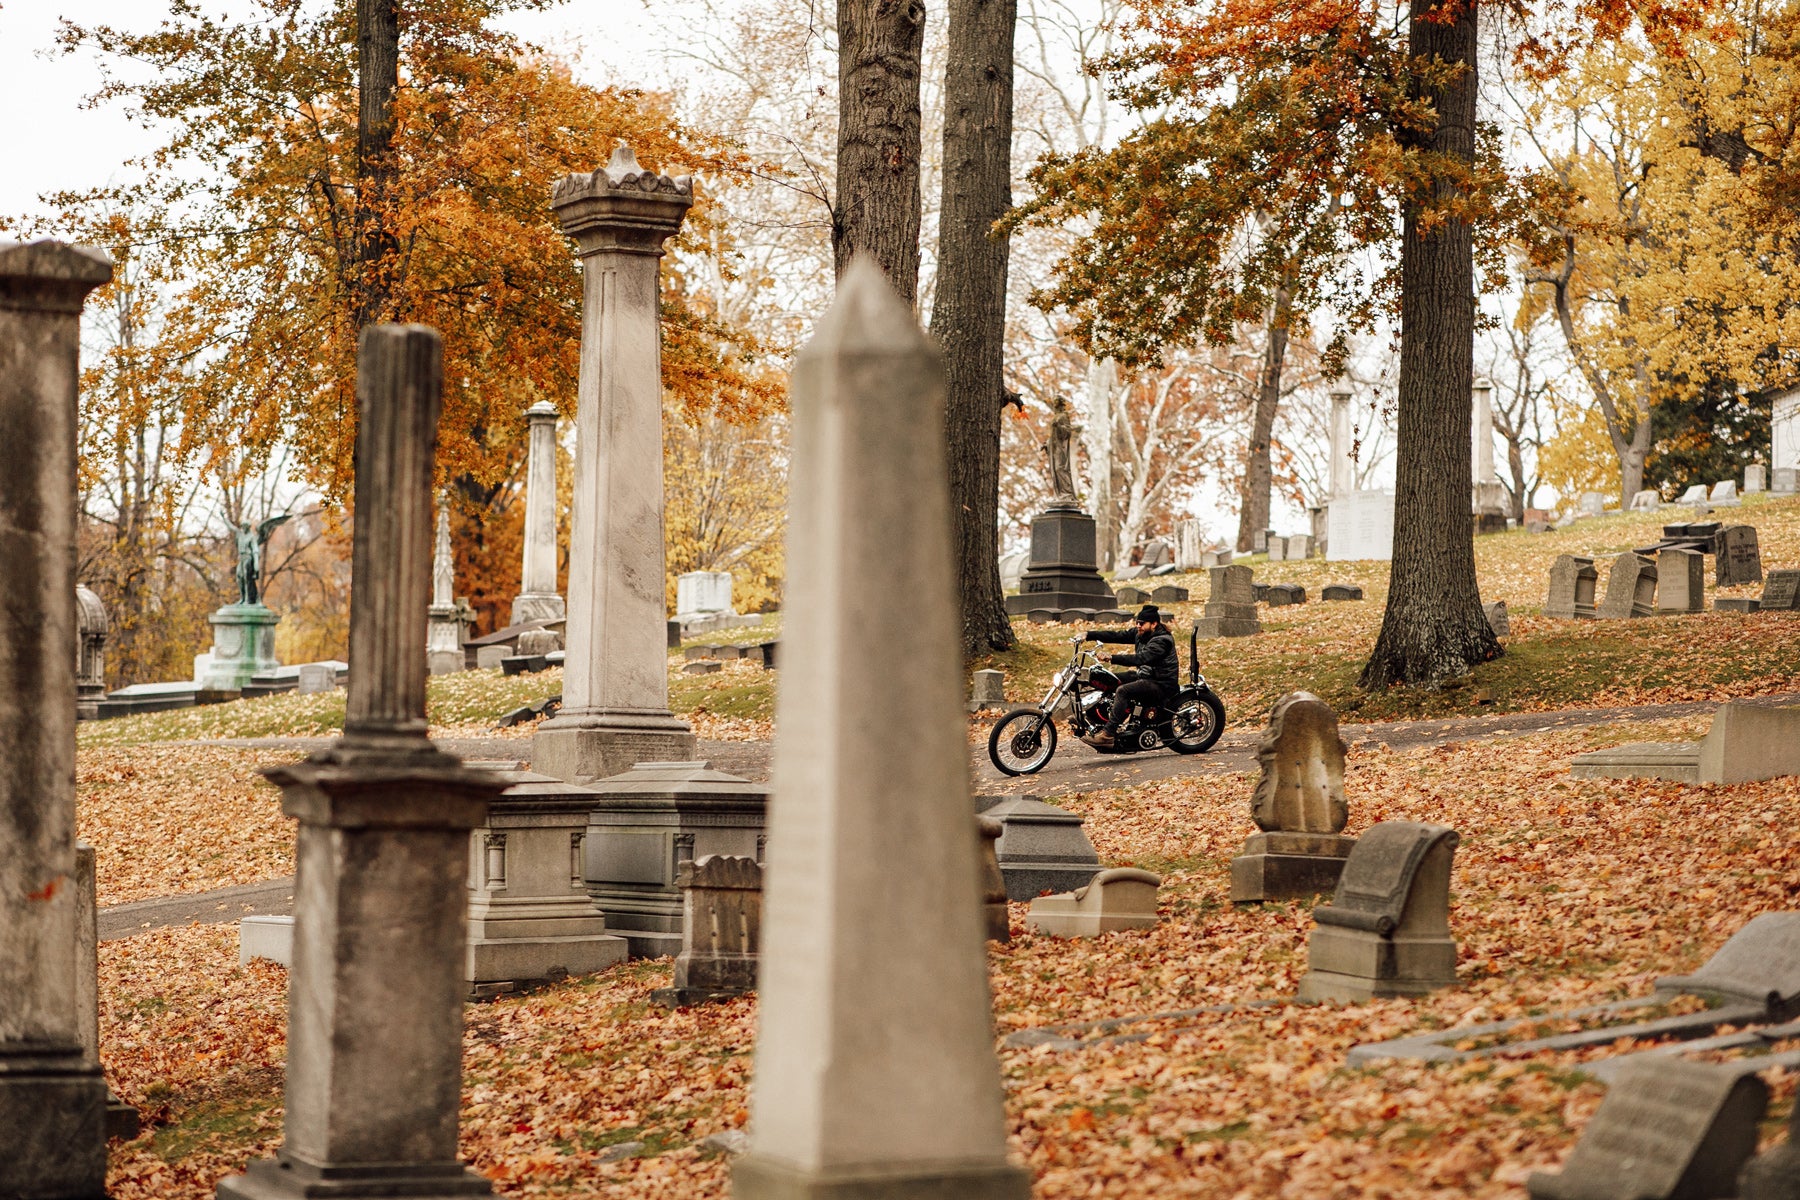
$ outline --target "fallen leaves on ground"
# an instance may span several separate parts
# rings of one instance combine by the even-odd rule
[[[1568,778],[1568,756],[1596,746],[1693,735],[1701,721],[1535,733],[1397,753],[1379,744],[1353,748],[1347,782],[1353,834],[1382,819],[1436,820],[1459,829],[1452,918],[1461,987],[1423,999],[1308,1008],[1287,1003],[1304,971],[1310,904],[1229,905],[1227,863],[1249,833],[1250,775],[1202,776],[1069,797],[1105,862],[1142,864],[1165,876],[1157,929],[1069,941],[1028,934],[1014,905],[1015,941],[991,953],[997,1032],[1264,1000],[1269,1006],[1140,1022],[1122,1031],[1142,1040],[1000,1050],[1013,1153],[1032,1170],[1037,1200],[1198,1194],[1274,1200],[1320,1197],[1520,1197],[1526,1173],[1561,1161],[1604,1092],[1571,1069],[1594,1051],[1348,1070],[1344,1057],[1353,1044],[1646,994],[1656,976],[1692,970],[1755,914],[1798,906],[1800,858],[1789,831],[1800,779],[1726,787]],[[463,1153],[506,1194],[693,1200],[725,1191],[729,1164],[701,1140],[745,1123],[755,999],[672,1012],[650,1005],[648,992],[669,979],[666,959],[467,1009]],[[208,1197],[217,1175],[276,1145],[282,972],[237,965],[230,926],[149,934],[104,945],[103,1055],[121,1093],[165,1108],[165,1125],[114,1151],[110,1191],[119,1200]],[[1773,1075],[1782,1114],[1794,1089],[1791,1075]],[[610,1158],[635,1141],[638,1157]]]

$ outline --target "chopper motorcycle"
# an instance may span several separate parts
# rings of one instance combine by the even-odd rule
[[[1124,680],[1100,663],[1098,651],[1086,648],[1084,635],[1076,635],[1070,662],[1059,670],[1044,697],[1037,706],[1012,709],[997,722],[989,737],[989,757],[999,771],[1012,776],[1036,773],[1054,756],[1058,738],[1056,714],[1065,707],[1069,732],[1078,738],[1102,729],[1109,720],[1114,693]],[[1200,674],[1197,653],[1197,630],[1190,633],[1190,665],[1188,681],[1169,705],[1133,711],[1117,730],[1114,747],[1100,753],[1133,753],[1166,747],[1179,754],[1199,754],[1213,747],[1223,730],[1225,707]]]

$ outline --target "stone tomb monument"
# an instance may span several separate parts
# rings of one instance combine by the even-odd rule
[[[1660,550],[1657,555],[1657,612],[1662,613],[1690,613],[1704,611],[1705,560],[1703,555],[1694,551],[1671,547]]]
[[[1596,615],[1595,607],[1598,573],[1591,558],[1564,554],[1557,557],[1551,568],[1548,594],[1543,611],[1546,616],[1565,618],[1593,619]]]
[[[297,820],[295,911],[283,1141],[280,1151],[218,1184],[223,1200],[271,1200],[326,1195],[346,1200],[403,1195],[444,1197],[490,1195],[491,1184],[458,1159],[469,833],[487,819],[488,802],[504,785],[493,772],[472,770],[436,748],[426,735],[424,655],[433,463],[440,407],[442,347],[436,331],[418,325],[364,327],[359,343],[356,500],[349,644],[353,664],[343,736],[304,761],[264,772],[282,789],[283,811]]]
[[[1623,619],[1655,616],[1657,576],[1655,561],[1632,550],[1617,555],[1610,569],[1605,597],[1598,607],[1596,615],[1601,619]]]
[[[1574,778],[1657,778],[1689,783],[1732,784],[1800,774],[1800,706],[1776,705],[1755,701],[1731,701],[1717,710],[1706,738],[1700,743],[1636,743],[1580,754],[1571,761],[1570,775]]]
[[[1713,1200],[1736,1195],[1738,1174],[1756,1151],[1759,1122],[1767,1106],[1768,1090],[1760,1078],[1711,1065],[1670,1058],[1639,1060],[1620,1072],[1560,1173],[1533,1172],[1526,1183],[1532,1200]]]
[[[1262,773],[1252,798],[1251,815],[1260,832],[1249,836],[1242,853],[1231,861],[1231,900],[1239,904],[1314,895],[1334,890],[1356,839],[1341,835],[1348,818],[1343,786],[1345,747],[1334,710],[1315,695],[1303,691],[1286,694],[1275,705],[1257,753]]]
[[[99,250],[42,240],[27,244],[0,242],[0,458],[0,566],[7,588],[5,618],[0,623],[0,860],[0,1197],[99,1198],[106,1194],[106,1090],[100,1066],[86,1051],[80,998],[84,961],[77,887],[60,885],[77,879],[75,776],[77,450],[80,316],[87,293],[112,279],[111,261]]]
[[[755,990],[760,937],[763,876],[761,864],[748,856],[708,855],[681,864],[675,880],[683,895],[683,942],[675,961],[672,987],[653,990],[652,999],[671,1008],[737,997]]]
[[[1210,593],[1201,617],[1195,620],[1195,629],[1200,637],[1232,637],[1253,635],[1261,632],[1262,628],[1257,614],[1252,572],[1250,567],[1239,565],[1208,568]]]
[[[691,728],[668,710],[663,460],[659,316],[659,268],[665,240],[677,233],[693,200],[692,181],[643,171],[628,147],[618,146],[607,166],[588,175],[568,175],[553,185],[551,205],[562,231],[576,241],[583,266],[582,334],[565,641],[564,708],[541,725],[533,739],[533,770],[574,783],[616,775],[639,761],[689,760],[695,743]]]
[[[679,953],[682,944],[685,903],[678,880],[683,863],[711,855],[762,858],[768,791],[763,786],[711,768],[706,761],[640,763],[622,774],[594,782],[587,813],[581,878],[588,895],[606,917],[608,932],[626,938],[632,958],[657,957]]]
[[[440,501],[437,511],[432,572],[432,601],[428,610],[426,658],[428,672],[433,675],[454,673],[465,669],[465,656],[462,643],[464,629],[454,598],[454,567],[450,539],[447,497]]]
[[[1084,817],[1031,795],[1011,795],[999,797],[977,797],[977,813],[1000,824],[1001,830],[996,845],[996,856],[1009,900],[1027,901],[1047,891],[1062,892],[1080,888],[1102,868],[1096,853],[1083,829]]]
[[[469,933],[464,974],[471,996],[489,996],[564,976],[597,972],[627,958],[627,941],[608,930],[606,918],[585,890],[582,870],[590,811],[601,801],[600,792],[525,771],[506,770],[495,773],[507,788],[490,805],[487,822],[472,832],[469,844]]]
[[[555,522],[556,480],[556,431],[558,414],[554,404],[542,399],[525,411],[528,425],[528,448],[521,592],[512,602],[510,625],[542,621],[564,621],[566,614],[565,602],[557,590],[557,544]]]
[[[785,650],[777,724],[805,735],[777,740],[774,758],[749,1150],[731,1165],[736,1200],[947,1197],[963,1200],[1029,1200],[1030,1174],[1008,1161],[1003,1091],[996,1059],[969,772],[944,422],[944,386],[940,356],[871,259],[856,258],[841,277],[836,298],[794,366],[786,609],[791,628],[814,631]],[[875,688],[862,672],[864,628],[906,628],[910,647]]]
[[[1312,910],[1317,923],[1308,942],[1308,971],[1301,981],[1297,996],[1301,1002],[1334,1001],[1359,1002],[1374,998],[1421,995],[1455,984],[1456,947],[1447,926],[1451,865],[1459,834],[1445,826],[1405,821],[1385,821],[1372,826],[1360,838],[1346,862],[1332,901]]]
[[[1036,609],[1111,609],[1118,601],[1097,569],[1096,526],[1094,518],[1083,511],[1073,499],[1056,500],[1032,519],[1030,562],[1020,579],[1018,594],[1005,597],[1006,611],[1016,615]]]

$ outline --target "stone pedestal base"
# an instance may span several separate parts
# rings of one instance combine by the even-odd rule
[[[203,677],[196,680],[199,690],[240,692],[255,676],[272,674],[279,665],[275,656],[274,633],[280,615],[260,604],[251,605],[233,604],[219,609],[209,617],[214,633],[214,641]]]
[[[4,1131],[4,1153],[0,1153],[0,1196],[55,1200],[104,1200],[107,1161],[105,1124],[108,1093],[98,1064],[83,1064],[80,1047],[70,1046],[60,1062],[45,1055],[28,1061],[10,1056],[0,1057],[0,1131]]]
[[[1449,937],[1408,938],[1403,936],[1384,936],[1377,932],[1322,925],[1315,928],[1309,941],[1309,971],[1302,979],[1296,998],[1301,1002],[1360,1002],[1376,998],[1420,996],[1455,984],[1456,945]]]
[[[1194,628],[1200,638],[1222,638],[1251,636],[1262,632],[1260,621],[1255,619],[1248,620],[1231,618],[1209,618],[1201,617],[1194,622]]]
[[[361,1167],[319,1167],[293,1158],[282,1152],[275,1159],[250,1162],[244,1174],[221,1179],[216,1193],[221,1200],[300,1200],[304,1198],[328,1198],[346,1200],[407,1197],[411,1200],[432,1200],[492,1195],[492,1185],[483,1177],[459,1165],[433,1166],[372,1165]]]
[[[1063,504],[1042,511],[1033,519],[1030,563],[1020,579],[1018,595],[1006,597],[1005,606],[1008,614],[1023,614],[1035,609],[1112,609],[1117,601],[1097,569],[1095,518],[1071,505]]]
[[[696,743],[692,729],[671,714],[587,714],[561,714],[540,726],[532,741],[532,771],[572,783],[585,784],[630,770],[639,762],[680,762],[693,760]]]
[[[559,622],[566,619],[565,602],[559,594],[521,594],[514,599],[511,612],[510,625],[519,625],[534,622]]]
[[[1355,839],[1341,835],[1268,832],[1250,836],[1241,855],[1231,860],[1231,899],[1235,904],[1306,897],[1334,892]]]
[[[732,1191],[737,1200],[941,1200],[950,1196],[962,1200],[1030,1200],[1030,1172],[1008,1165],[934,1168],[926,1164],[808,1172],[757,1157],[753,1151],[732,1165]]]

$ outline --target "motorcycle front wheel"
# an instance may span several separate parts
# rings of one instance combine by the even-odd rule
[[[1173,737],[1168,744],[1178,754],[1196,754],[1210,749],[1221,736],[1225,715],[1223,702],[1208,690],[1184,702],[1171,718]]]
[[[989,757],[999,771],[1011,776],[1035,773],[1048,763],[1056,750],[1057,734],[1055,721],[1035,708],[1019,708],[1008,713],[994,726],[989,739]]]

